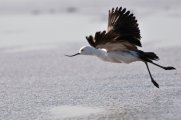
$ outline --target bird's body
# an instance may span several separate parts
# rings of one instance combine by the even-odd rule
[[[166,70],[171,70],[176,68],[172,67],[165,67],[157,64],[152,61],[159,60],[159,58],[155,53],[151,52],[145,52],[138,49],[138,47],[142,47],[140,40],[141,38],[140,32],[137,21],[135,17],[131,12],[126,10],[126,8],[122,8],[122,7],[118,8],[118,6],[116,9],[112,8],[112,10],[109,10],[108,19],[108,24],[107,31],[100,32],[96,32],[94,37],[91,35],[87,37],[86,38],[90,46],[86,46],[81,48],[77,54],[71,55],[72,56],[67,55],[68,57],[72,57],[78,55],[88,55],[95,56],[99,58],[104,61],[118,63],[131,63],[137,61],[141,61],[145,63],[149,73],[152,82],[156,87],[160,87],[159,86],[153,78],[149,69],[148,64],[149,63],[153,64]]]
[[[142,59],[139,59],[138,54],[134,51],[124,50],[126,51],[116,51],[108,52],[107,55],[110,60],[110,62],[121,63],[128,63],[126,64],[131,63],[136,61],[140,61]]]
[[[137,61],[141,61],[142,60],[138,57],[139,55],[138,56],[137,52],[129,50],[117,50],[108,52],[106,49],[96,49],[90,46],[85,46],[91,50],[88,51],[91,51],[90,54],[91,55],[95,56],[102,60],[107,62],[120,63],[129,63]],[[83,48],[85,48],[84,46]]]

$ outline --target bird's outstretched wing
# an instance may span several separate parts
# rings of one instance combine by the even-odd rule
[[[90,35],[89,37],[86,37],[90,45],[96,48],[104,48],[108,50],[127,49],[137,49],[137,46],[140,46],[141,48],[141,44],[140,39],[141,39],[140,32],[137,21],[135,17],[130,11],[126,11],[126,9],[121,7],[119,9],[118,6],[115,10],[114,8],[110,11],[109,9],[108,24],[108,28],[106,33],[106,31],[100,32],[96,32],[95,36],[94,37]]]

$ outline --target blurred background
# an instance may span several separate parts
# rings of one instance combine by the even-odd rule
[[[113,120],[131,120],[135,119],[140,120],[181,120],[181,71],[180,73],[181,63],[180,49],[181,43],[181,0],[0,0],[0,120],[61,120],[64,118],[76,118],[72,120],[78,120],[78,118],[96,120],[110,119]],[[82,45],[88,45],[85,36],[92,35],[97,31],[104,31],[107,27],[108,9],[119,6],[125,7],[129,10],[134,13],[138,21],[141,32],[143,50],[156,52],[161,60],[156,63],[163,65],[175,66],[178,69],[174,71],[164,71],[154,66],[150,65],[153,75],[156,80],[160,85],[160,89],[155,88],[150,81],[149,75],[144,64],[140,62],[133,63],[129,65],[123,64],[115,64],[103,62],[93,57],[83,56],[79,56],[71,59],[64,56],[66,54],[72,54],[77,52]],[[97,112],[104,112],[96,116]],[[98,110],[93,108],[98,106]]]
[[[39,49],[51,49],[65,43],[69,42],[73,43],[78,41],[84,44],[86,43],[85,36],[93,34],[97,31],[101,31],[106,29],[107,25],[107,16],[108,10],[112,8],[112,7],[121,6],[125,7],[133,12],[137,18],[140,26],[143,44],[148,43],[157,46],[176,46],[180,45],[181,9],[181,4],[180,0],[133,0],[123,0],[121,1],[117,0],[113,1],[107,0],[65,0],[6,0],[0,0],[0,47],[6,49],[4,48],[9,48],[8,51],[28,50]]]

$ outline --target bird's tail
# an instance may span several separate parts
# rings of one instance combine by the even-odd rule
[[[144,52],[145,56],[150,59],[153,60],[159,60],[159,57],[153,52]]]
[[[140,59],[141,59],[146,62],[152,62],[152,60],[157,60],[155,61],[159,60],[159,57],[153,52],[144,52],[140,50],[138,51],[139,55]]]

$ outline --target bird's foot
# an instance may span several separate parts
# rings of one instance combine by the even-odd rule
[[[165,70],[176,70],[176,68],[169,66],[168,67],[164,67]]]
[[[154,85],[158,88],[159,88],[159,84],[152,78],[151,80]]]

